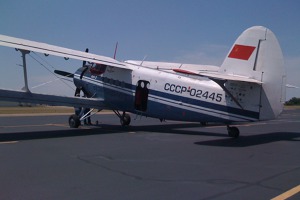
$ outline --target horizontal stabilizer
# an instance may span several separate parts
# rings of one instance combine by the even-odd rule
[[[21,39],[3,35],[0,35],[0,45],[14,48],[19,49],[48,54],[52,55],[66,58],[70,58],[95,63],[108,65],[109,66],[121,68],[128,69],[125,64],[116,60],[112,58],[89,53],[70,49],[57,46],[51,45],[44,43],[36,42],[28,40]]]
[[[78,107],[82,107],[100,109],[104,109],[104,103],[103,99],[90,98],[70,97],[51,95],[33,93],[29,92],[19,91],[8,90],[0,89],[0,100],[2,101],[19,102],[25,103],[42,104],[54,106],[61,106]]]
[[[222,80],[237,81],[253,83],[262,84],[262,82],[255,79],[249,77],[233,75],[220,73],[213,73],[193,71],[189,70],[179,69],[173,69],[173,71],[180,73],[186,74],[188,75],[192,75],[204,77],[208,78],[212,80]]]

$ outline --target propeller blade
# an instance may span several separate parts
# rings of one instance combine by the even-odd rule
[[[74,74],[72,73],[67,72],[58,70],[54,70],[54,74],[55,73],[59,75],[64,76],[71,78],[75,77],[74,76]]]

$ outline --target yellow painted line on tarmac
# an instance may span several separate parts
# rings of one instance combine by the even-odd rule
[[[235,125],[239,127],[246,126],[250,126],[263,125],[268,124],[264,122],[260,122],[262,123],[253,123],[247,124]]]
[[[8,141],[4,142],[0,142],[0,144],[14,144],[19,142],[17,141]]]
[[[15,125],[11,126],[0,126],[0,128],[13,128],[26,127],[35,127],[46,126],[44,125]]]
[[[36,127],[51,126],[68,126],[65,124],[41,124],[39,125],[20,125],[6,126],[0,126],[0,128],[15,128],[30,127]]]
[[[278,196],[271,199],[272,200],[284,200],[289,198],[300,192],[300,185],[297,186],[283,193]]]
[[[19,117],[36,116],[69,116],[75,113],[19,113],[17,114],[0,114],[0,117]],[[98,115],[107,115],[114,114],[114,112],[110,111],[103,111],[95,114]]]
[[[23,128],[28,127],[42,127],[49,126],[64,127],[69,127],[69,125],[65,123],[66,124],[48,124],[32,125],[20,125],[4,126],[0,126],[0,128],[21,128],[25,127]],[[96,127],[94,126],[80,126],[80,128],[85,129],[91,129]]]
[[[45,124],[45,126],[51,126],[64,127],[69,127],[69,125],[67,124]]]

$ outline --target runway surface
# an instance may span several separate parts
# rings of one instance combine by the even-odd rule
[[[120,128],[119,120],[115,115],[107,114],[94,116],[92,121],[99,120],[100,126],[84,126],[77,129],[69,129],[67,122],[68,116],[63,115],[53,116],[20,116],[0,117],[0,199],[125,199],[210,199],[214,200],[227,199],[271,199],[283,194],[291,196],[291,199],[300,199],[300,110],[286,110],[278,120],[243,125],[239,126],[241,134],[239,139],[228,138],[226,127],[222,125],[216,125],[204,127],[197,123],[165,122],[161,123],[156,119],[140,117],[134,120],[135,116],[131,114],[132,122],[130,127]]]

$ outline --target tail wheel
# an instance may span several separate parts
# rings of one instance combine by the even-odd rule
[[[228,127],[230,126],[227,127],[228,133],[228,134],[230,137],[237,138],[239,137],[239,129],[236,127]]]
[[[125,114],[120,118],[120,122],[122,126],[126,126],[130,124],[131,120],[131,118],[129,114]]]
[[[69,126],[72,128],[78,128],[80,124],[80,120],[78,116],[74,114],[70,116],[69,119]]]

